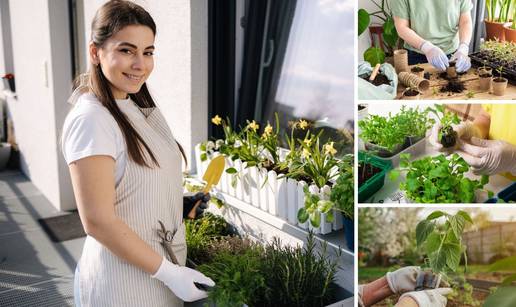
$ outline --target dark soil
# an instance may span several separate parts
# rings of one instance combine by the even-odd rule
[[[439,73],[438,77],[445,80],[456,80],[457,78],[458,77],[452,78],[448,76],[446,71],[444,72]],[[460,76],[465,74],[468,72],[456,72],[458,76]]]
[[[425,70],[421,67],[418,67],[416,66],[411,68],[411,72],[417,73]]]
[[[442,147],[449,148],[455,146],[457,138],[457,132],[452,129],[454,128],[450,127],[445,127],[447,128],[441,128],[441,130],[440,130],[442,134],[440,141],[440,143],[444,146]]]
[[[485,74],[480,74],[479,77],[482,78],[488,78],[492,77],[492,74],[488,73],[483,73]]]
[[[371,83],[376,86],[378,86],[384,84],[390,85],[390,81],[391,82],[384,74],[380,73],[379,72],[373,81],[371,81],[369,80],[370,74],[366,76],[362,76],[362,80],[363,79]]]
[[[358,175],[358,185],[360,186],[375,175],[376,174],[382,171],[381,170],[381,169],[372,165],[368,163],[367,162],[366,166],[364,170],[364,164],[363,162],[359,162]]]
[[[404,96],[418,96],[416,95],[420,94],[420,92],[416,90],[412,89],[410,89],[404,92]]]
[[[429,72],[425,72],[424,74],[424,78],[428,80],[430,80],[431,76],[431,73]]]
[[[445,86],[441,87],[440,91],[443,92],[462,93],[465,89],[464,82],[457,79],[451,79]]]
[[[449,66],[451,67],[455,67],[456,66],[456,62],[449,62]]]
[[[505,82],[505,79],[500,77],[498,77],[492,80],[495,82],[497,82],[501,83]]]
[[[274,164],[270,162],[271,163],[264,163],[263,167],[268,171],[274,170],[278,175],[283,174],[287,174],[288,172],[288,168],[282,169],[276,164]]]

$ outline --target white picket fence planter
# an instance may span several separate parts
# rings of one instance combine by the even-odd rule
[[[233,167],[237,170],[237,174],[229,174],[224,171],[219,182],[216,187],[218,191],[234,197],[273,216],[279,217],[281,219],[292,225],[296,225],[304,229],[309,229],[318,234],[327,234],[335,230],[339,230],[343,228],[342,219],[342,214],[336,210],[333,211],[334,217],[333,222],[327,222],[326,214],[321,214],[321,225],[316,228],[312,227],[309,222],[300,223],[297,218],[297,213],[300,208],[304,207],[304,193],[303,189],[306,184],[305,182],[283,177],[278,179],[278,174],[274,171],[268,171],[264,168],[252,167],[246,167],[246,163],[239,160],[233,161],[226,157],[226,169]],[[212,157],[207,157],[207,161],[201,161],[200,143],[195,146],[195,155],[198,168],[197,173],[201,180],[204,173]],[[321,199],[328,200],[330,193],[330,186],[325,186],[320,189],[315,185],[311,185],[308,190],[313,194],[319,195]],[[232,182],[236,180],[236,185],[234,188]],[[232,176],[239,176],[236,179]]]

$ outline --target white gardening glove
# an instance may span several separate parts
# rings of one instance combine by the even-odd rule
[[[407,266],[409,267],[404,267],[393,272],[387,272],[386,277],[389,287],[393,293],[399,294],[415,290],[416,284],[417,274],[421,271],[420,267],[416,266]]]
[[[458,139],[469,140],[473,137],[480,137],[481,135],[480,131],[477,126],[475,126],[472,122],[466,121],[467,122],[462,122],[456,125],[452,124],[453,130],[457,132]],[[455,147],[449,148],[444,148],[440,142],[438,137],[439,131],[442,127],[442,126],[438,121],[432,128],[431,132],[428,139],[430,144],[438,151],[452,151]]]
[[[461,144],[461,149],[457,153],[473,168],[473,172],[478,175],[481,174],[491,175],[506,172],[513,174],[516,174],[516,146],[500,140],[489,140],[472,137],[470,141],[471,144],[465,143]]]
[[[451,58],[450,61],[456,61],[456,71],[460,73],[463,72],[468,71],[471,67],[471,62],[469,56],[468,57],[469,51],[469,45],[465,43],[461,43],[456,51]]]
[[[413,299],[417,303],[419,307],[445,307],[447,303],[447,299],[448,298],[444,297],[452,292],[452,288],[437,288],[437,289],[418,291],[409,292],[404,294],[400,297],[400,300],[405,297],[409,297]]]
[[[157,272],[152,277],[161,281],[180,299],[186,302],[196,301],[208,297],[207,292],[198,289],[194,284],[194,282],[201,283],[212,287],[215,285],[214,281],[198,271],[182,266],[176,265],[164,258]]]
[[[429,63],[433,66],[440,71],[444,71],[449,66],[449,62],[448,58],[444,52],[438,47],[434,45],[430,42],[426,41],[421,45],[420,49],[425,55]]]

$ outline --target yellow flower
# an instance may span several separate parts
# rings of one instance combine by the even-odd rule
[[[310,151],[305,148],[303,148],[302,155],[303,158],[307,158],[310,157],[311,154]]]
[[[300,120],[299,123],[299,127],[303,130],[305,130],[308,126],[308,122],[304,120]]]
[[[297,122],[295,121],[288,121],[288,126],[292,129],[296,129],[297,127]]]
[[[259,128],[259,126],[255,121],[254,119],[251,123],[249,123],[247,127],[250,129],[252,129],[255,133]]]
[[[337,152],[337,150],[332,146],[334,146],[334,142],[331,142],[324,145],[325,154],[328,155],[334,156]]]
[[[303,142],[308,146],[312,146],[311,145],[312,140],[308,138],[309,139],[305,139]]]
[[[222,121],[222,118],[217,115],[211,119],[212,123],[216,125],[220,125]]]
[[[272,126],[269,124],[268,123],[264,130],[264,134],[268,135],[267,136],[272,134],[273,130]]]

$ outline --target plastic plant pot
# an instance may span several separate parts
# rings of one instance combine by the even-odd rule
[[[376,192],[383,187],[385,180],[385,176],[388,171],[392,168],[391,162],[382,160],[377,157],[369,155],[367,153],[359,151],[358,156],[358,161],[364,163],[369,164],[381,170],[375,174],[361,185],[359,186],[358,201],[363,202],[371,197]]]
[[[390,157],[395,155],[400,152],[403,148],[403,144],[399,144],[394,147],[393,149],[389,150],[388,148],[371,143],[367,142],[365,142],[365,149],[375,155],[381,157]]]
[[[346,241],[346,245],[348,249],[352,252],[354,251],[354,220],[347,217],[343,216],[343,220],[344,232]]]
[[[498,194],[498,198],[504,200],[505,202],[516,201],[516,182],[514,182],[506,188],[500,192]]]
[[[416,156],[425,151],[426,145],[426,138],[415,138],[411,144],[409,145],[404,149],[398,153],[390,157],[378,157],[379,160],[385,161],[391,163],[392,167],[395,168],[399,165],[400,159],[401,154],[408,153],[412,155],[410,156]]]

